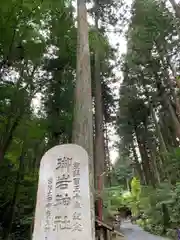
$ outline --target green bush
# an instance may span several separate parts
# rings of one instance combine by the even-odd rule
[[[139,180],[133,177],[131,184],[131,192],[127,194],[123,191],[121,187],[117,187],[105,190],[103,195],[104,203],[106,207],[105,211],[108,215],[117,212],[117,209],[124,206],[131,208],[133,215],[136,215],[143,211],[145,218],[137,221],[137,224],[145,230],[158,235],[166,235],[168,238],[177,239],[177,229],[180,225],[180,181],[173,185],[168,182],[164,182],[155,188],[148,186],[141,186]]]
[[[167,182],[160,184],[155,190],[151,187],[142,187],[141,193],[139,199],[136,203],[139,205],[139,209],[143,211],[148,220],[144,221],[137,221],[137,223],[147,231],[159,235],[165,235],[172,238],[172,239],[176,239],[177,235],[177,229],[180,225],[180,183],[176,183],[174,186]]]

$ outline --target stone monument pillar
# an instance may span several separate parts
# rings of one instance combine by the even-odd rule
[[[91,206],[90,195],[89,174],[88,153],[81,147],[74,144],[63,145],[55,146],[45,153],[41,161],[39,179],[37,198],[34,229],[33,236],[33,240],[94,240],[92,232],[93,228],[91,218]]]

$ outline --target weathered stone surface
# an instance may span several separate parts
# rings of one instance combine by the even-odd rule
[[[92,232],[91,214],[89,181],[88,156],[86,151],[80,146],[73,144],[54,146],[53,148],[46,152],[41,161],[36,207],[34,231],[33,236],[33,240],[61,240],[59,239],[68,240],[92,240],[93,233]]]

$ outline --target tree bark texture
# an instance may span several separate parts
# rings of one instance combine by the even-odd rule
[[[89,170],[90,188],[91,214],[92,240],[96,239],[95,238],[95,232],[94,225],[95,227],[94,206],[94,181],[93,146],[93,123],[92,104],[91,81],[90,56],[89,49],[88,30],[87,13],[86,4],[85,0],[77,0],[78,20],[78,28],[77,33],[78,31],[77,42],[77,66],[75,94],[74,122],[73,129],[73,142],[83,147],[87,152],[89,156]]]

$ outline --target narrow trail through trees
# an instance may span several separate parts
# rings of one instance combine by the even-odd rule
[[[123,234],[124,234],[126,238],[124,239],[129,240],[169,240],[166,238],[162,237],[153,235],[147,232],[146,232],[138,226],[136,225],[134,225],[129,222],[123,222],[121,225],[120,229]]]

